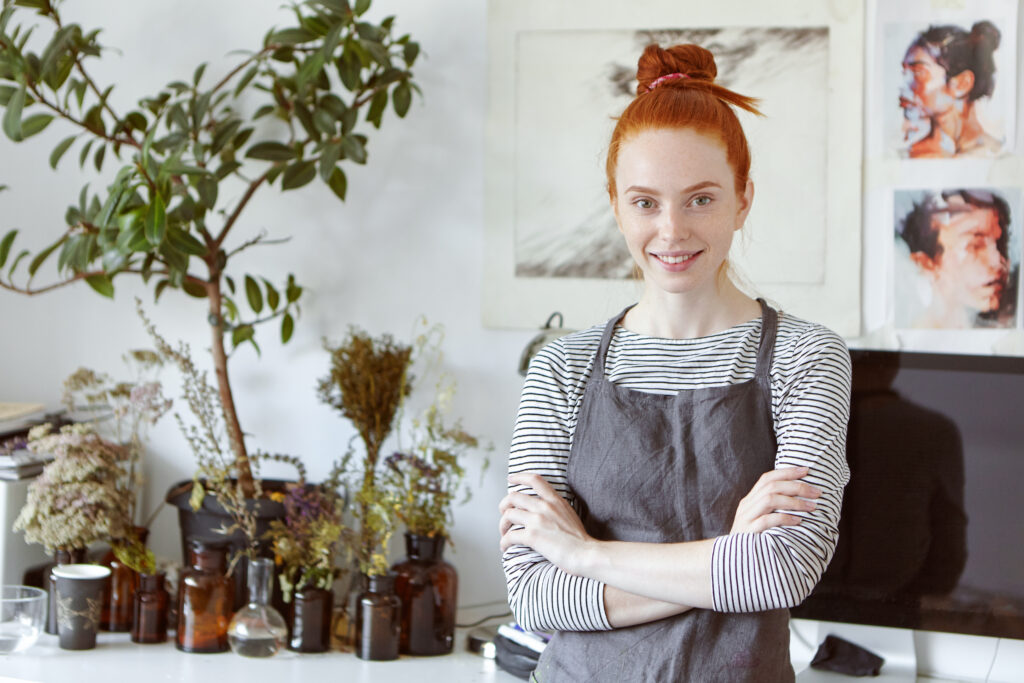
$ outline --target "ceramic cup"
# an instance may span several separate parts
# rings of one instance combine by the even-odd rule
[[[52,571],[56,581],[57,607],[57,623],[60,648],[70,650],[83,650],[95,648],[96,637],[102,610],[102,601],[104,582],[110,574],[110,568],[88,564],[68,564],[55,567]]]

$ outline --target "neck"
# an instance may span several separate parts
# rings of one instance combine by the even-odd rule
[[[681,293],[668,293],[656,288],[648,286],[637,305],[628,312],[622,323],[626,329],[643,335],[662,338],[681,339],[701,337],[721,331],[760,316],[760,307],[757,301],[740,291],[728,277],[722,276],[711,294],[706,291]]]

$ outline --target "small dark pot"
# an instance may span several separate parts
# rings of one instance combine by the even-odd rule
[[[104,584],[110,574],[110,569],[98,565],[80,564],[69,564],[55,567],[53,571],[57,590],[57,617],[59,645],[62,649],[73,650],[85,650],[94,648],[102,610],[102,597]]]
[[[47,620],[44,631],[52,635],[58,634],[57,613],[56,581],[52,574],[52,569],[57,566],[65,564],[77,564],[85,561],[86,548],[75,548],[70,550],[59,550],[55,552],[54,562],[46,566],[44,574],[45,578],[45,585],[40,587],[47,589],[48,595]]]
[[[295,592],[289,613],[291,614],[290,633],[288,648],[294,651],[308,653],[326,652],[330,649],[333,606],[333,591],[325,589],[308,588]]]
[[[168,491],[165,497],[166,502],[177,507],[181,537],[183,564],[188,564],[188,538],[198,538],[213,542],[227,540],[231,545],[230,556],[242,550],[246,544],[244,533],[238,529],[226,536],[216,530],[232,526],[232,519],[214,495],[205,495],[200,510],[194,511],[189,503],[192,491],[192,480],[186,480],[173,485]],[[254,511],[257,519],[257,538],[262,538],[269,529],[272,520],[285,518],[285,506],[268,498],[247,501],[247,506]],[[234,610],[239,609],[247,603],[247,562],[238,562],[234,569]],[[266,479],[261,482],[264,493],[285,491],[288,484],[293,482]],[[270,541],[260,540],[257,554],[261,557],[271,557]],[[279,591],[274,590],[271,604],[282,614],[287,610],[280,598]]]
[[[395,574],[368,577],[368,588],[359,598],[357,605],[355,647],[356,654],[360,659],[381,661],[397,659],[399,654],[401,602],[394,592]]]

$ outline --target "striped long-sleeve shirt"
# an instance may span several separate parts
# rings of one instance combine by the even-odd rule
[[[804,480],[823,490],[812,513],[796,513],[803,517],[801,525],[778,527],[759,533],[730,534],[715,539],[712,560],[712,586],[715,611],[744,612],[796,606],[809,594],[828,564],[835,548],[842,492],[849,478],[845,455],[846,427],[849,413],[850,359],[844,340],[826,328],[780,312],[777,340],[770,372],[773,423],[777,440],[776,467],[807,466],[811,470]],[[532,362],[524,386],[510,451],[509,473],[538,472],[577,510],[577,503],[566,479],[568,459],[582,399],[603,330],[603,324],[558,339],[541,350]],[[607,352],[606,375],[612,383],[641,391],[670,394],[682,390],[738,383],[754,377],[761,322],[759,318],[708,336],[692,339],[652,338],[617,327]],[[602,582],[565,573],[527,546],[513,546],[502,555],[510,605],[517,621],[526,628],[556,630],[610,630],[604,606]]]

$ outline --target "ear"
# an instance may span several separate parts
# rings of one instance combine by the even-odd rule
[[[612,195],[610,198],[610,203],[617,226],[618,230],[623,233],[622,224],[620,218],[618,200],[617,196]]]
[[[930,256],[923,252],[917,251],[910,254],[911,260],[924,272],[930,274],[935,272],[938,267],[938,262],[932,259]]]
[[[748,215],[751,209],[754,196],[754,185],[752,180],[748,178],[743,192],[739,197],[739,211],[737,215],[737,220],[735,230],[740,230],[743,226]]]
[[[975,76],[971,70],[967,69],[949,79],[947,83],[947,88],[953,96],[959,99],[965,97],[973,89],[975,82]]]

